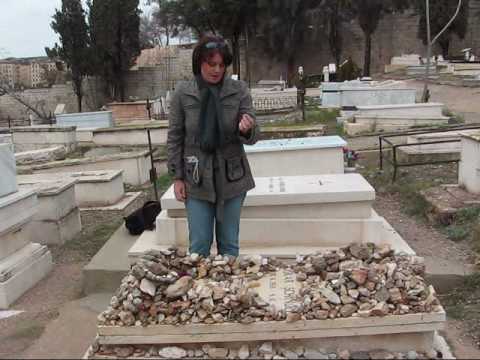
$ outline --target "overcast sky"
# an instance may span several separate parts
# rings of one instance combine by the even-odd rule
[[[61,0],[0,0],[2,7],[2,11],[0,11],[0,58],[11,57],[21,57],[46,56],[44,49],[46,46],[51,47],[58,41],[58,37],[53,31],[50,26],[55,9],[61,7]],[[139,0],[142,5],[144,0]]]

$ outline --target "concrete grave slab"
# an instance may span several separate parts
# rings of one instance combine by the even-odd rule
[[[61,218],[57,220],[34,220],[27,225],[27,230],[30,233],[29,238],[36,242],[45,245],[62,245],[76,237],[82,229],[79,207],[75,207],[71,211]]]
[[[23,152],[19,152],[15,154],[15,160],[19,165],[23,165],[40,162],[46,162],[51,161],[62,160],[66,158],[67,152],[65,146],[57,146],[57,147],[28,151]]]
[[[87,128],[92,129],[113,127],[113,122],[112,111],[101,111],[99,112],[89,112],[77,113],[61,114],[56,116],[56,121],[58,126],[74,126],[78,129],[82,129]]]
[[[13,152],[12,145],[7,143],[3,144],[0,143],[0,198],[9,194],[13,193],[17,191],[16,174],[16,169],[15,158]]]
[[[0,236],[0,260],[5,258],[9,256],[19,250],[25,246],[30,243],[31,239],[27,228],[28,224],[23,224],[15,229]]]
[[[61,161],[50,162],[44,164],[24,166],[19,167],[20,173],[51,174],[93,171],[122,170],[124,182],[133,185],[142,185],[149,181],[149,173],[151,166],[148,151],[133,151],[112,155],[105,155],[79,159],[69,159]]]
[[[0,309],[6,309],[24,293],[49,273],[52,267],[52,261],[51,254],[47,247],[37,244],[29,244],[8,257],[0,261]]]
[[[368,219],[284,219],[280,218],[262,219],[242,218],[240,222],[240,248],[249,248],[260,247],[264,248],[301,247],[336,247],[345,246],[353,242],[367,242],[380,243],[382,239],[383,220],[372,211],[373,215]],[[169,218],[165,210],[160,213],[156,220],[157,238],[158,244],[170,246],[186,247],[189,243],[188,234],[188,224],[186,218]]]
[[[77,143],[75,127],[63,127],[59,126],[39,125],[41,126],[27,127],[16,127],[12,129],[13,141],[15,145],[15,150],[21,152],[35,150],[52,147],[53,146],[63,146],[70,152],[75,150]]]
[[[256,187],[247,193],[242,213],[242,218],[369,218],[371,214],[371,205],[375,198],[375,190],[360,174],[335,174],[329,175],[267,177],[255,178]],[[169,217],[186,217],[184,204],[176,200],[174,194],[172,185],[161,198],[162,209],[167,209]]]
[[[35,191],[28,189],[19,189],[18,192],[5,196],[0,198],[0,236],[19,228],[19,227],[32,219],[37,209],[38,203]]]
[[[459,170],[459,185],[464,186],[469,193],[480,194],[480,130],[477,134],[463,135],[461,141],[462,150],[461,151],[461,158]]]
[[[252,146],[245,146],[245,150],[247,154],[249,163],[254,177],[307,175],[344,173],[343,150],[347,143],[338,136],[322,136],[320,137],[268,140],[260,141]]]
[[[13,144],[12,134],[0,134],[0,144]]]
[[[32,219],[39,221],[57,221],[61,219],[77,207],[75,196],[75,180],[66,178],[55,181],[42,181],[33,183],[29,183],[24,181],[20,182],[20,188],[31,189],[37,193],[38,201],[38,210]]]
[[[440,103],[417,103],[413,102],[408,104],[382,105],[357,106],[357,111],[356,115],[381,116],[407,116],[430,117],[439,117],[443,115],[442,112],[444,105]]]
[[[123,170],[99,170],[97,171],[86,171],[67,173],[46,173],[31,175],[19,175],[17,178],[20,184],[32,184],[46,182],[54,183],[61,179],[64,181],[73,181],[75,184],[75,196],[77,205],[81,207],[85,207],[106,206],[115,204],[122,199],[124,195],[123,176]]]

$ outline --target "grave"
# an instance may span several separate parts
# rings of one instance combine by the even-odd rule
[[[349,135],[357,135],[362,133],[377,132],[391,132],[407,130],[413,127],[439,126],[448,124],[449,118],[442,115],[443,104],[436,103],[420,104],[411,103],[411,104],[376,105],[372,106],[359,106],[348,115],[344,115],[342,119],[347,120],[343,122],[345,132]]]
[[[11,144],[0,144],[0,197],[8,195],[17,191],[17,184],[15,179],[16,173],[15,156],[14,158],[12,146]]]
[[[375,196],[374,190],[363,177],[357,174],[334,174],[332,175],[300,176],[291,176],[256,178],[257,187],[248,193],[242,213],[240,239],[242,253],[284,256],[300,253],[309,253],[325,248],[333,248],[355,242],[389,243],[396,248],[412,253],[410,248],[371,207]],[[162,211],[157,219],[155,236],[148,232],[141,236],[128,253],[132,261],[149,248],[188,247],[188,229],[186,215],[183,204],[175,200],[172,187],[162,196]]]
[[[77,130],[82,129],[87,129],[108,128],[113,126],[112,111],[102,111],[98,112],[91,112],[75,113],[56,115],[56,122],[58,126],[75,126]]]
[[[97,129],[92,131],[92,137],[90,141],[99,146],[108,146],[131,145],[133,146],[148,145],[148,140],[147,129],[150,130],[152,144],[157,145],[165,145],[167,141],[168,127],[168,121],[155,121],[154,123],[142,126],[126,126],[103,129]]]
[[[413,103],[403,104],[380,105],[358,106],[356,108],[356,114],[364,116],[410,116],[415,115],[425,117],[439,117],[443,115],[442,113],[444,105],[440,103],[419,103],[411,102]]]
[[[422,259],[413,256],[395,255],[388,246],[378,246],[352,244],[341,249],[297,257],[294,263],[258,256],[238,260],[222,257],[206,260],[174,250],[148,253],[123,280],[108,309],[99,315],[98,335],[95,346],[98,352],[100,346],[172,344],[201,347],[205,344],[230,348],[257,341],[272,341],[281,346],[283,341],[294,341],[296,346],[315,347],[329,350],[353,346],[352,350],[371,351],[382,347],[392,351],[431,351],[435,346],[435,332],[443,328],[446,315],[437,298],[433,287],[424,285]],[[355,301],[354,294],[340,289],[339,279],[355,281],[354,288],[366,283],[368,265],[375,273],[379,287],[368,285],[372,290],[358,288],[364,300]],[[409,296],[404,298],[402,285],[395,285],[396,290],[387,291],[383,285],[394,277],[396,273],[401,273],[406,279],[415,278],[415,286],[407,285]],[[374,305],[359,305],[363,310],[356,306],[361,302],[369,302],[368,297],[374,298]],[[322,267],[331,277],[323,278],[320,274]],[[421,298],[426,298],[420,306],[413,305]],[[367,265],[359,258],[368,259],[374,262]],[[382,261],[382,267],[374,267]],[[138,289],[134,283],[141,283]],[[159,271],[166,275],[158,276]]]
[[[480,194],[480,132],[475,133],[477,134],[462,135],[461,142],[462,149],[461,152],[461,159],[459,169],[459,185],[464,187],[469,192],[475,194]]]
[[[10,134],[0,134],[0,144],[13,144],[12,135]]]
[[[27,227],[37,212],[37,195],[33,190],[25,188],[17,188],[15,176],[15,162],[11,146],[7,144],[0,144],[0,151],[0,203],[0,308],[6,309],[24,293],[44,277],[51,270],[52,264],[51,254],[46,246],[31,242],[30,234]]]
[[[11,129],[12,137],[16,152],[21,152],[42,149],[57,146],[64,146],[69,153],[75,150],[77,143],[75,127],[50,126],[46,125],[37,125],[39,126],[25,127],[16,127]]]
[[[297,167],[296,174],[284,174],[299,160],[293,150],[300,148],[314,150],[319,148],[319,140],[303,143],[259,143],[257,148],[259,153],[269,153],[270,163],[282,164],[277,173],[260,177],[255,173],[256,188],[247,194],[241,218],[240,233],[241,255],[251,255],[247,260],[246,277],[254,282],[246,287],[258,293],[277,311],[294,312],[273,321],[263,318],[234,322],[226,321],[224,313],[215,315],[209,322],[200,319],[199,324],[190,316],[179,315],[180,322],[175,323],[160,303],[165,299],[163,294],[156,298],[158,287],[164,287],[170,276],[177,276],[187,270],[181,264],[198,264],[193,256],[186,262],[174,256],[185,257],[188,237],[184,205],[176,201],[171,187],[162,197],[162,212],[157,218],[155,232],[145,231],[129,250],[130,262],[142,259],[124,279],[116,297],[112,298],[111,307],[99,316],[97,345],[186,344],[242,344],[258,341],[294,341],[301,346],[307,343],[329,348],[350,345],[369,351],[384,347],[403,350],[428,351],[432,349],[436,331],[442,329],[446,313],[438,306],[434,312],[398,315],[386,314],[386,307],[381,311],[382,317],[344,316],[317,314],[321,320],[297,313],[291,299],[296,299],[298,275],[286,274],[275,260],[261,258],[265,254],[287,259],[285,263],[303,264],[309,253],[313,256],[333,256],[335,262],[348,252],[343,250],[338,255],[331,255],[344,246],[363,248],[388,248],[388,253],[411,255],[409,264],[422,264],[413,251],[390,225],[371,208],[376,192],[360,174],[343,174],[343,148],[336,137],[333,155],[329,153],[309,158],[312,163],[318,158],[331,156],[336,169],[342,169],[332,174],[323,172],[306,174],[302,167]],[[238,273],[233,265],[227,270],[230,260],[218,255],[200,277],[215,277],[216,284],[222,284],[234,292],[235,286],[225,285],[224,281],[241,281],[243,272]],[[198,303],[186,289],[184,298],[175,294],[174,311],[189,313]],[[139,316],[128,316],[133,306],[142,306],[143,296],[150,300]],[[166,270],[160,258],[179,265]],[[331,300],[339,304],[341,300],[325,289]],[[323,282],[318,279],[306,285],[322,287]],[[132,289],[131,306],[126,293],[127,288]],[[222,272],[236,274],[222,280]],[[278,154],[288,154],[291,158],[279,159]],[[389,273],[393,274],[397,268],[389,265]],[[155,303],[154,316],[148,307]],[[308,278],[307,264],[302,279]],[[247,150],[250,160],[256,152]],[[244,302],[243,292],[236,299]],[[177,247],[177,251],[167,250],[173,246]],[[435,294],[430,286],[428,294]],[[329,281],[338,282],[333,276]],[[246,307],[254,312],[254,306]],[[393,334],[396,342],[390,342]],[[196,274],[201,272],[199,265]],[[336,151],[342,154],[339,158]]]
[[[353,80],[355,81],[323,83],[321,87],[322,91],[322,106],[331,107],[338,107],[349,108],[359,106],[397,104],[414,103],[416,96],[416,90],[412,88],[407,88],[403,82],[390,80],[382,82],[365,81]]]
[[[479,130],[460,130],[456,131],[440,132],[414,135],[407,136],[407,144],[419,144],[415,146],[404,147],[398,148],[398,153],[399,159],[403,162],[425,162],[429,160],[460,160],[461,146],[461,135],[475,134]],[[449,143],[429,144],[424,144],[424,143],[433,141],[453,141]]]
[[[63,146],[55,146],[57,147],[47,148],[41,149],[15,153],[15,160],[18,165],[26,165],[34,163],[47,162],[52,161],[63,160],[66,158],[67,154],[66,148]]]
[[[391,132],[406,131],[411,128],[428,127],[435,127],[448,125],[449,121],[449,118],[444,116],[436,117],[422,117],[414,115],[412,116],[390,116],[386,115],[380,116],[369,116],[355,115],[353,120],[348,120],[343,122],[345,132],[350,136],[358,135],[364,133],[387,132]]]
[[[143,199],[141,192],[125,192],[122,174],[123,170],[104,170],[100,171],[86,171],[80,172],[51,174],[19,175],[18,180],[20,184],[35,184],[42,187],[54,186],[57,181],[64,182],[73,183],[75,188],[74,194],[76,206],[80,208],[82,218],[87,218],[115,216],[124,217],[140,206],[140,204]]]
[[[254,177],[303,175],[328,174],[336,174],[344,172],[343,158],[343,149],[346,145],[346,142],[338,136],[321,136],[319,137],[267,140],[260,141],[251,146],[248,145],[244,146],[252,172]]]
[[[75,199],[75,180],[58,178],[56,180],[40,182],[36,181],[32,182],[23,181],[19,181],[21,187],[31,189],[37,193],[38,201],[38,210],[28,228],[31,233],[31,237],[42,244],[49,245],[61,245],[71,240],[80,233],[82,226],[80,216],[80,212]]]
[[[36,164],[19,166],[19,174],[53,174],[92,171],[119,170],[123,171],[123,178],[125,183],[136,186],[146,184],[149,180],[149,173],[151,166],[148,150],[122,152],[111,155],[90,156],[79,158],[73,158],[60,161],[56,161],[40,164]]]

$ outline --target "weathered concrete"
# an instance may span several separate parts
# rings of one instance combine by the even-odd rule
[[[83,290],[85,294],[90,294],[98,292],[114,292],[118,287],[122,279],[127,273],[130,268],[128,257],[128,251],[138,238],[138,236],[131,236],[123,223],[107,242],[85,267],[83,271],[84,279]]]
[[[459,185],[463,186],[470,192],[476,194],[480,194],[480,130],[477,134],[463,135],[461,141],[462,150],[461,151],[461,159],[459,169]]]
[[[343,148],[347,143],[341,138],[337,136],[324,136],[324,137],[271,140],[259,141],[255,146],[245,146],[245,150],[247,154],[249,163],[254,177],[280,176],[292,176],[326,174],[336,174],[343,173],[344,169],[343,156]]]
[[[41,149],[15,153],[15,160],[18,165],[26,165],[34,163],[46,162],[53,161],[62,160],[66,158],[67,152],[66,148],[63,146],[57,146],[57,147]]]
[[[123,170],[123,175],[125,183],[136,186],[144,184],[149,181],[149,173],[151,166],[148,151],[134,151],[124,153],[77,159],[69,159],[62,161],[51,162],[37,165],[23,166],[19,167],[19,173],[23,174],[38,173],[42,174],[47,173],[65,173],[106,170]]]
[[[74,126],[78,129],[84,129],[107,128],[113,126],[113,120],[111,111],[101,111],[99,112],[92,112],[72,113],[66,114],[56,115],[56,119],[57,125],[62,126]]]
[[[57,146],[64,146],[68,152],[74,151],[77,145],[77,143],[75,127],[62,127],[43,125],[42,126],[28,127],[16,127],[11,129],[14,143],[15,145],[15,151],[20,152],[35,150]]]
[[[6,143],[4,144],[0,144],[0,197],[2,197],[17,191],[16,172],[16,165],[11,144]]]

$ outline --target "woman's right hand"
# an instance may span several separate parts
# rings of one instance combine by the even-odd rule
[[[185,182],[182,180],[175,180],[174,183],[174,191],[176,199],[181,202],[185,202],[186,198],[186,189]]]

